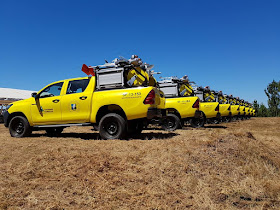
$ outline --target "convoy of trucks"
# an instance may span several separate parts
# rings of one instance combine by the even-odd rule
[[[83,65],[82,71],[87,74],[87,77],[68,79],[55,82],[48,85],[36,93],[33,93],[31,98],[15,102],[9,105],[3,114],[4,125],[9,128],[11,137],[25,137],[30,135],[32,131],[41,130],[45,130],[48,135],[56,135],[62,132],[64,128],[71,126],[92,126],[98,131],[102,139],[119,139],[124,137],[141,133],[144,127],[153,122],[157,122],[164,129],[168,131],[173,131],[183,126],[188,123],[193,127],[203,127],[205,123],[210,123],[229,122],[232,120],[245,119],[255,115],[255,111],[249,103],[232,96],[224,95],[221,91],[217,92],[212,90],[207,86],[205,88],[197,86],[194,82],[190,82],[187,76],[180,78],[174,77],[162,78],[162,80],[157,82],[153,75],[156,73],[152,70],[153,66],[143,62],[138,56],[134,55],[129,59],[121,58],[115,59],[110,63],[107,62],[103,65],[91,66]]]

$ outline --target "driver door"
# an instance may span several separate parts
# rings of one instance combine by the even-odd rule
[[[35,126],[36,125],[57,124],[62,121],[61,120],[61,95],[60,95],[63,84],[63,82],[58,82],[60,83],[55,83],[48,86],[42,91],[41,91],[36,99],[34,97],[34,102],[31,106],[32,119]]]

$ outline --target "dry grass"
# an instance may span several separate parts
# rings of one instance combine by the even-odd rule
[[[234,209],[280,209],[280,132],[279,128],[280,118],[256,118],[251,120],[211,126],[201,129],[194,129],[188,128],[170,133],[159,130],[147,130],[136,139],[126,140],[113,140],[109,141],[99,140],[96,132],[91,131],[89,127],[77,127],[67,128],[61,136],[52,138],[45,136],[43,132],[38,132],[30,138],[16,139],[10,137],[6,128],[1,124],[0,129],[0,209],[90,209],[94,208],[103,209]]]

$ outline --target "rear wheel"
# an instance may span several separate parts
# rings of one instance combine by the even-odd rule
[[[120,139],[125,136],[126,126],[127,128],[125,119],[121,116],[115,113],[109,113],[102,117],[99,124],[99,131],[101,138],[106,139]]]
[[[16,116],[12,118],[9,124],[9,128],[10,134],[12,137],[20,138],[29,136],[31,134],[32,130],[27,119],[24,117],[20,116]]]
[[[168,114],[165,120],[164,121],[163,126],[162,126],[164,130],[169,131],[173,131],[179,128],[181,125],[179,117],[174,114]]]

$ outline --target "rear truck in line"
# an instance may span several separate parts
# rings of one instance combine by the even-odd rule
[[[136,73],[129,81],[125,75],[131,73],[130,70],[145,72],[145,66],[141,65],[141,59],[136,58],[127,59],[115,59],[114,62],[99,66],[91,67],[83,66],[82,70],[90,76],[86,77],[69,79],[59,81],[49,84],[37,93],[33,93],[31,98],[11,103],[4,115],[4,120],[5,126],[9,128],[11,136],[16,137],[22,137],[29,136],[33,130],[44,130],[51,135],[61,133],[65,127],[76,125],[86,125],[93,126],[98,130],[102,139],[118,139],[122,138],[127,134],[136,134],[141,133],[143,126],[143,122],[155,118],[160,119],[166,115],[165,105],[160,96],[160,91],[154,87],[143,85],[143,81],[147,82],[145,78],[139,78]]]
[[[197,85],[193,85],[195,96],[198,96],[200,100],[199,107],[199,111],[201,111],[203,116],[206,123],[218,123],[220,122],[221,114],[219,111],[219,102],[215,102],[215,97],[208,86],[204,87],[206,88],[195,86]]]
[[[166,119],[164,124],[163,122],[163,128],[166,130],[171,131],[181,127],[186,123],[189,122],[192,127],[204,127],[204,118],[201,111],[199,111],[199,97],[194,96],[194,92],[192,86],[191,86],[187,76],[180,78],[175,77],[171,77],[161,78],[163,79],[157,83],[160,89],[164,94],[166,101],[165,107],[168,112]]]
[[[221,115],[221,121],[224,122],[230,122],[231,120],[231,106],[228,102],[227,104],[227,98],[228,96],[223,94],[223,92],[222,91],[216,92],[218,91],[213,91],[214,97],[215,95],[216,102],[219,102],[219,111]]]
[[[245,101],[245,119],[249,119],[250,117],[250,105],[248,101]]]
[[[229,97],[229,103],[231,104],[231,108],[232,118],[234,120],[238,120],[240,117],[240,106],[236,97],[233,97],[231,94]]]
[[[251,103],[249,103],[249,117],[250,119],[253,115],[253,108]]]
[[[244,100],[242,99],[240,99],[240,109],[239,107],[240,111],[240,119],[243,120],[245,119],[245,111]]]
[[[254,116],[254,109],[251,103],[250,105],[250,117]]]

